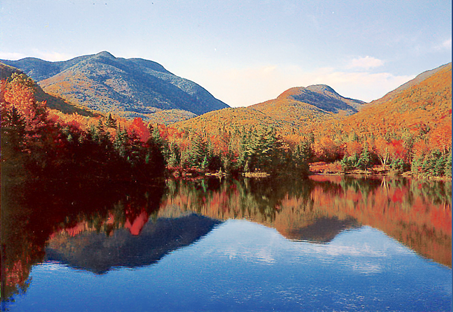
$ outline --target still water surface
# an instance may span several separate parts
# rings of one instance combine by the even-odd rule
[[[451,259],[451,184],[402,180],[361,179],[316,176],[307,181],[231,180],[168,181],[164,189],[155,188],[121,197],[110,196],[111,203],[95,200],[91,209],[64,209],[60,217],[56,211],[47,225],[40,224],[43,238],[38,239],[37,215],[14,216],[16,221],[26,220],[23,230],[33,231],[34,235],[18,238],[23,248],[11,248],[9,267],[9,300],[2,308],[12,311],[297,311],[334,310],[451,311],[452,284]],[[59,195],[55,205],[47,201],[46,209],[79,204],[65,192]],[[87,208],[88,203],[79,198],[80,204]],[[35,206],[45,205],[37,200]]]

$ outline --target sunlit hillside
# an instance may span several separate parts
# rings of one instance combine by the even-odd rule
[[[219,128],[223,129],[259,127],[266,127],[268,126],[276,128],[282,133],[289,134],[300,128],[311,125],[315,122],[321,122],[332,119],[341,119],[348,115],[356,113],[362,106],[364,102],[356,100],[345,98],[339,95],[331,88],[325,85],[314,85],[304,88],[305,87],[292,88],[284,92],[275,99],[260,103],[244,108],[226,109],[205,114],[196,118],[180,123],[175,124],[174,126],[192,129],[197,132],[208,131]]]
[[[210,112],[183,122],[173,124],[172,127],[177,127],[188,129],[200,133],[210,133],[218,130],[223,131],[227,131],[235,129],[249,129],[253,127],[272,127],[279,128],[289,126],[289,122],[278,119],[252,108],[229,108],[227,109]]]
[[[451,147],[452,99],[451,89],[452,85],[452,67],[450,63],[426,74],[422,74],[411,81],[380,99],[372,102],[356,114],[350,116],[339,123],[333,122],[312,128],[319,136],[332,135],[343,136],[352,132],[359,136],[371,136],[399,139],[410,138],[415,143],[423,139],[426,143],[443,150]]]
[[[360,110],[364,102],[343,97],[334,91],[331,87],[324,85],[314,85],[306,87],[298,87],[289,89],[284,92],[275,99],[249,106],[279,120],[290,122],[294,127],[303,126],[309,124],[315,120],[320,121],[333,117],[339,117],[353,114]]]
[[[35,91],[35,96],[38,101],[46,101],[47,105],[50,109],[54,109],[62,112],[68,114],[76,113],[83,116],[88,116],[92,117],[98,115],[97,113],[85,107],[78,105],[72,103],[57,96],[54,96],[44,92],[42,88],[37,84],[34,85]],[[0,80],[7,79],[14,73],[22,74],[22,71],[14,67],[4,64],[0,62]]]
[[[108,112],[131,118],[140,117],[148,120],[152,114],[163,109],[168,110],[176,109],[185,111],[195,114],[202,114],[214,110],[228,107],[228,105],[217,99],[201,86],[192,81],[177,76],[167,70],[161,65],[152,61],[135,58],[128,59],[118,58],[105,51],[97,54],[81,56],[67,61],[57,62],[49,62],[34,58],[27,58],[16,61],[2,60],[5,64],[17,67],[36,81],[48,93],[66,100],[72,103],[81,105],[97,111]]]

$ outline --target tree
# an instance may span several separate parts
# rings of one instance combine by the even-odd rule
[[[367,170],[371,165],[372,161],[371,156],[368,150],[368,148],[369,147],[365,146],[358,161],[358,167],[363,170]]]
[[[451,148],[446,158],[446,160],[444,170],[444,175],[451,178],[452,176],[452,151]]]
[[[315,156],[321,161],[333,161],[341,157],[339,151],[339,146],[332,139],[332,138],[325,136],[324,136],[319,138],[319,139],[315,141],[313,148]]]
[[[187,164],[190,168],[191,167],[201,168],[201,165],[206,155],[206,143],[200,135],[196,134],[194,134],[191,141],[189,150],[188,151],[188,155]]]
[[[108,113],[106,123],[105,121],[105,126],[109,128],[112,128],[117,129],[117,125],[116,120],[112,117],[111,113]]]
[[[355,155],[355,154],[360,155],[362,151],[362,145],[357,141],[350,141],[346,143],[346,150],[348,155],[350,156]]]
[[[390,159],[390,149],[389,144],[386,140],[382,138],[379,138],[375,140],[375,148],[376,154],[384,167],[384,169],[387,165]]]
[[[144,143],[147,142],[150,137],[150,132],[147,126],[146,126],[141,118],[134,118],[132,123],[128,128],[128,133],[130,134],[135,133],[135,134],[140,141]]]

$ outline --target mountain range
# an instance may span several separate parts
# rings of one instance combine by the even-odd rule
[[[26,58],[16,61],[0,60],[4,64],[18,68],[36,81],[47,94],[59,97],[74,104],[80,105],[103,113],[111,112],[126,117],[141,117],[148,120],[153,114],[162,110],[172,110],[173,114],[182,115],[188,118],[211,111],[229,107],[228,105],[217,99],[201,86],[189,80],[177,76],[168,71],[161,65],[152,61],[136,58],[127,59],[115,57],[107,51],[96,54],[77,57],[67,61],[55,62],[50,62],[35,58]]]
[[[175,126],[204,132],[207,128],[253,126],[272,126],[288,133],[293,128],[305,128],[315,124],[319,125],[331,121],[343,119],[353,121],[360,120],[361,127],[376,122],[376,116],[387,114],[387,119],[396,112],[409,114],[421,106],[426,107],[422,102],[426,100],[430,103],[435,99],[441,103],[442,109],[433,108],[437,119],[445,115],[451,102],[451,63],[423,73],[382,97],[369,103],[344,97],[328,86],[323,84],[290,88],[274,99],[242,108],[231,108],[226,104],[212,96],[207,90],[193,82],[170,73],[161,65],[153,61],[136,58],[128,59],[118,58],[105,51],[97,54],[81,56],[63,62],[50,62],[34,58],[26,58],[16,61],[0,60],[1,78],[7,77],[14,71],[24,72],[38,82],[37,100],[47,100],[48,106],[69,113],[77,112],[83,115],[93,116],[96,112],[105,113],[109,112],[129,118],[138,117],[156,123],[172,124],[176,122]],[[432,118],[419,113],[429,122]],[[450,99],[442,102],[450,91]],[[421,93],[415,99],[414,91]],[[436,90],[434,94],[428,90]],[[412,104],[408,104],[408,97]],[[399,118],[397,113],[394,118]]]
[[[249,106],[245,108],[234,108],[212,112],[184,121],[178,122],[174,126],[201,132],[210,129],[218,129],[230,125],[237,128],[242,126],[246,128],[254,127],[271,126],[279,129],[280,133],[291,134],[295,128],[305,133],[322,131],[330,131],[334,129],[348,132],[352,130],[367,133],[373,133],[375,128],[386,130],[399,128],[404,125],[410,129],[416,125],[424,124],[433,129],[448,122],[447,116],[451,116],[451,62],[432,70],[424,72],[381,98],[368,103],[343,97],[327,85],[316,85],[305,87],[292,88],[284,92],[275,99]]]
[[[126,117],[141,117],[146,120],[167,124],[190,119],[199,115],[229,107],[228,105],[215,98],[202,87],[191,81],[172,74],[161,65],[153,61],[136,58],[128,59],[118,58],[105,51],[92,55],[80,56],[67,61],[51,62],[29,57],[15,61],[0,60],[3,64],[2,72],[8,72],[6,68],[23,72],[35,80],[43,91],[47,93],[48,106],[70,113],[75,111],[66,106],[72,105],[103,113],[109,112]],[[292,88],[284,92],[276,99],[253,105],[246,112],[250,114],[250,110],[254,110],[255,114],[260,113],[272,116],[277,124],[288,123],[297,124],[302,121],[334,114],[342,114],[349,115],[357,112],[365,102],[343,97],[330,87],[325,85],[312,85],[314,86]],[[67,104],[56,103],[56,99]],[[38,100],[45,99],[41,96]]]
[[[305,126],[315,121],[320,121],[332,118],[338,118],[348,116],[357,113],[366,103],[362,101],[343,97],[330,87],[326,85],[313,85],[306,87],[297,87],[286,90],[275,99],[252,105],[244,108],[232,108],[215,111],[187,120],[176,123],[175,125],[185,128],[189,128],[200,131],[210,125],[214,128],[231,127],[235,128],[255,126],[261,127],[269,126],[282,129]]]

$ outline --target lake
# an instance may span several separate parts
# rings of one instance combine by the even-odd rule
[[[217,179],[169,180],[165,183],[147,186],[94,183],[88,187],[76,181],[61,183],[43,183],[35,182],[6,185],[2,200],[2,242],[6,251],[2,277],[3,310],[8,311],[339,311],[451,311],[452,281],[451,182],[425,182],[407,179],[372,177],[312,176],[307,180],[291,179]]]

